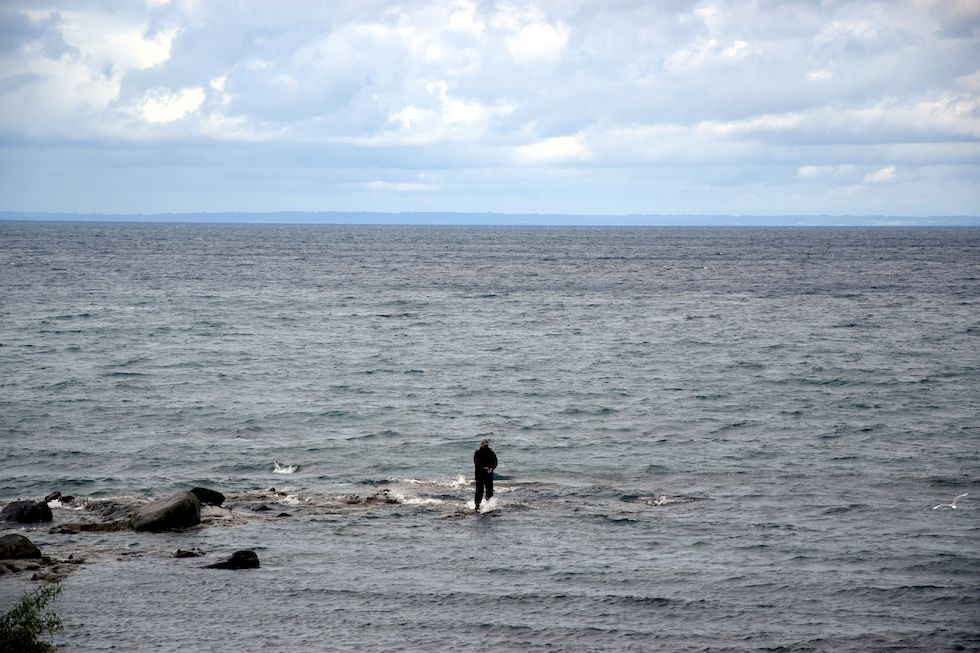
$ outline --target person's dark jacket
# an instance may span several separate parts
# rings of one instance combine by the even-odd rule
[[[498,463],[495,453],[489,447],[485,449],[481,448],[476,450],[474,454],[474,459],[475,471],[477,475],[484,474],[483,467],[488,467],[494,470]]]

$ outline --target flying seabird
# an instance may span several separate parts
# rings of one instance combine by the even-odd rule
[[[968,496],[968,492],[955,497],[950,503],[937,505],[933,507],[933,510],[943,507],[948,507],[952,509],[957,509],[957,502],[964,497]]]

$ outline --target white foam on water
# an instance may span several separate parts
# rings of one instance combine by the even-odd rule
[[[394,478],[390,481],[394,483],[405,483],[415,485],[430,485],[440,487],[446,487],[456,489],[470,485],[471,481],[466,479],[461,473],[451,480],[430,480],[410,478],[402,479]]]
[[[296,472],[298,468],[296,465],[289,465],[281,466],[278,462],[274,461],[273,473],[282,474],[292,474]]]
[[[657,497],[641,497],[647,505],[654,506],[663,506],[681,502],[681,499],[672,499],[665,495],[661,495]]]
[[[480,514],[484,514],[495,511],[499,507],[497,498],[496,496],[482,502],[479,511]],[[468,509],[473,511],[475,508],[475,500],[470,499],[466,504]]]
[[[445,503],[442,499],[431,498],[409,497],[393,491],[390,496],[398,502],[398,503],[408,505],[439,505]]]
[[[58,508],[62,509],[80,511],[85,509],[84,505],[74,504],[76,505],[69,505],[63,504],[60,500],[56,499],[48,502],[49,507],[54,508]]]

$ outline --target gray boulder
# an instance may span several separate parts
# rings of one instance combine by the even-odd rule
[[[202,504],[206,505],[221,506],[225,500],[225,496],[221,493],[217,491],[202,487],[194,487],[189,491],[197,497]]]
[[[234,553],[228,560],[210,565],[204,567],[210,569],[246,569],[259,568],[260,564],[256,553],[252,550],[241,550]]]
[[[200,523],[201,504],[197,497],[189,492],[179,492],[169,497],[149,502],[138,509],[136,513],[130,521],[130,528],[139,531],[161,531],[180,530],[194,526]]]
[[[50,508],[45,501],[38,502],[32,501],[16,501],[8,504],[0,511],[0,521],[12,521],[20,523],[32,523],[49,522],[53,520],[53,516]]]
[[[25,536],[18,534],[9,534],[0,537],[0,559],[33,559],[42,557],[40,550]]]

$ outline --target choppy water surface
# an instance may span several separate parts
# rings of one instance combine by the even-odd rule
[[[973,229],[602,229],[133,225],[0,223],[0,500],[42,496],[55,489],[94,501],[151,497],[202,484],[227,493],[232,510],[207,509],[206,527],[179,534],[26,532],[49,553],[87,556],[57,602],[67,628],[58,640],[65,650],[246,651],[443,651],[473,648],[513,651],[977,650],[980,646],[980,409],[980,231]],[[500,459],[497,506],[480,516],[470,515],[472,451],[487,434]],[[242,548],[255,548],[263,564],[256,572],[220,572],[198,568]],[[205,559],[174,560],[171,552],[196,546],[210,552]],[[80,511],[56,506],[55,522],[72,522]],[[967,491],[959,509],[931,509]]]

